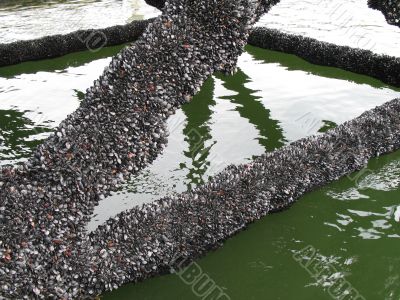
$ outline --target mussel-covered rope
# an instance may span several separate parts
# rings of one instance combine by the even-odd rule
[[[368,4],[371,8],[379,10],[382,12],[386,19],[389,24],[399,26],[400,28],[400,1],[396,0],[368,0]]]
[[[94,246],[87,246],[87,234],[84,229],[96,204],[124,182],[155,159],[167,142],[166,121],[182,104],[188,102],[209,75],[218,70],[229,73],[234,71],[238,57],[243,51],[250,29],[262,12],[267,10],[278,0],[208,0],[204,1],[184,0],[171,0],[166,3],[162,15],[151,24],[137,42],[121,51],[88,90],[79,108],[65,119],[45,142],[37,148],[27,162],[17,166],[5,166],[0,169],[0,257],[0,296],[7,298],[79,298],[90,297],[125,282],[144,276],[134,268],[129,268],[129,274],[115,270],[100,275],[101,266],[107,263],[106,252]],[[122,254],[116,258],[122,262],[125,254],[133,258],[137,253]]]

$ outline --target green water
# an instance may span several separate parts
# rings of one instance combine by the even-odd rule
[[[328,279],[314,280],[304,268],[293,258],[294,254],[307,246],[313,246],[321,255],[321,259],[333,267],[367,299],[400,299],[400,260],[398,256],[400,225],[392,220],[392,209],[399,204],[400,192],[398,186],[385,189],[378,189],[372,184],[362,191],[358,199],[346,200],[329,196],[333,192],[337,193],[356,188],[354,182],[347,177],[326,187],[305,196],[288,211],[268,216],[253,224],[245,231],[227,241],[222,248],[197,261],[203,272],[207,274],[219,285],[226,288],[226,293],[233,299],[331,299],[327,290]],[[114,292],[104,295],[104,299],[200,299],[193,294],[192,285],[185,285],[177,275],[168,275],[134,285],[127,285]],[[400,152],[372,160],[368,166],[372,173],[368,173],[373,184],[383,169],[387,175],[400,174]],[[397,164],[396,168],[386,169],[390,164]]]
[[[306,195],[288,211],[268,216],[252,225],[248,229],[226,242],[223,248],[211,253],[197,262],[203,271],[207,274],[219,285],[226,288],[226,293],[233,299],[331,299],[324,284],[329,280],[315,281],[301,265],[293,258],[293,254],[309,245],[315,247],[324,259],[342,275],[367,299],[400,299],[400,261],[398,253],[400,226],[391,219],[391,209],[399,204],[400,192],[397,187],[387,191],[381,191],[370,188],[362,192],[365,198],[345,201],[328,196],[329,192],[346,190],[354,187],[354,183],[346,178],[320,190]],[[200,299],[193,294],[191,285],[185,285],[177,275],[168,275],[134,285],[127,285],[112,293],[104,295],[104,299]],[[400,152],[374,160],[370,164],[370,169],[377,173],[388,164],[395,161],[400,162]],[[362,234],[369,231],[374,232],[375,237]]]
[[[89,229],[94,228],[108,218],[123,210],[162,196],[185,190],[203,182],[230,163],[243,163],[267,151],[271,151],[299,138],[325,131],[360,114],[364,111],[400,95],[399,91],[371,78],[336,69],[312,65],[294,56],[247,46],[247,52],[239,59],[239,73],[229,77],[217,74],[207,81],[197,96],[169,119],[168,126],[170,130],[169,144],[161,156],[117,193],[101,202],[94,213]],[[400,264],[396,246],[399,242],[400,225],[393,220],[394,208],[400,204],[400,151],[371,161],[368,170],[350,176],[305,196],[289,210],[265,217],[226,242],[223,247],[196,262],[196,267],[209,277],[232,299],[330,299],[330,286],[335,278],[343,278],[366,299],[400,299]],[[56,59],[29,63],[0,69],[0,164],[13,163],[24,160],[36,145],[68,114],[78,106],[83,92],[99,74],[120,47],[112,47],[95,54],[83,52]],[[198,294],[175,273],[126,286],[102,296],[103,299],[213,299]],[[313,262],[321,262],[328,272],[314,278],[296,259],[300,251],[309,245],[318,252]]]

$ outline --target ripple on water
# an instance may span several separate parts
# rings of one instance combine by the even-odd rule
[[[344,190],[339,191],[333,190],[328,190],[327,195],[335,199],[344,201],[351,200],[355,200],[366,199],[370,198],[365,192],[366,190],[385,191],[390,191],[397,190],[400,186],[400,160],[394,160],[386,164],[381,168],[377,170],[372,170],[367,167],[361,171],[357,174],[348,176],[350,180],[354,179],[355,186],[349,188]]]
[[[371,189],[381,191],[389,191],[397,189],[400,187],[400,160],[392,161],[377,172],[373,172],[369,174],[365,177],[359,182],[359,187],[363,189]]]
[[[325,223],[329,226],[337,226],[340,232],[345,228],[350,231],[354,231],[355,236],[365,240],[370,240],[384,238],[399,238],[399,226],[396,221],[398,206],[400,203],[398,196],[400,185],[399,174],[400,176],[400,160],[397,152],[386,157],[379,158],[372,161],[365,169],[342,180],[344,188],[341,188],[339,184],[335,184],[331,187],[326,188],[324,193],[331,199],[346,203],[336,215],[335,221],[330,220]]]

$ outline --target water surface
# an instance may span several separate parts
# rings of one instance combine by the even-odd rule
[[[37,38],[48,35],[63,34],[81,29],[98,28],[103,28],[115,25],[123,25],[133,20],[144,19],[157,16],[160,11],[148,5],[142,0],[46,0],[14,0],[0,2],[0,43],[7,43],[19,40],[24,40]]]
[[[159,158],[117,193],[101,202],[95,211],[89,230],[121,211],[166,195],[180,192],[203,182],[230,163],[243,163],[267,151],[271,151],[299,138],[324,131],[356,116],[366,110],[399,96],[399,91],[374,79],[333,68],[312,65],[294,56],[247,46],[247,52],[240,57],[238,74],[229,77],[217,74],[208,80],[193,101],[179,110],[169,121],[170,138],[168,146]],[[398,152],[372,161],[367,171],[352,175],[304,197],[288,211],[266,217],[230,240],[220,249],[197,262],[202,270],[227,292],[231,299],[330,299],[328,290],[333,278],[337,276],[346,278],[366,299],[398,299],[400,267],[396,248],[400,234],[400,225],[393,220],[394,209],[400,202],[400,192],[397,178],[400,173],[400,157]],[[101,72],[111,58],[122,47],[111,47],[94,54],[82,52],[55,59],[21,64],[0,69],[0,127],[1,139],[0,158],[1,164],[23,161],[37,144],[69,113],[77,107],[85,90]],[[177,275],[167,275],[135,285],[128,285],[105,295],[103,299],[199,299],[188,285],[184,284]],[[318,260],[338,271],[328,276],[314,279],[292,256],[310,244],[318,251]]]
[[[350,178],[345,178],[315,192],[306,195],[290,209],[284,212],[268,216],[250,226],[248,230],[242,232],[226,242],[222,248],[209,254],[197,262],[202,271],[215,281],[233,299],[243,300],[276,299],[322,299],[332,299],[329,292],[334,278],[343,278],[366,299],[400,299],[400,260],[398,256],[400,225],[393,220],[393,211],[400,201],[400,189],[398,184],[394,185],[390,184],[383,189],[376,186],[385,185],[381,178],[399,173],[400,152],[376,159],[369,164],[371,185],[361,187]],[[141,299],[145,300],[202,299],[194,294],[191,285],[185,285],[176,274],[156,278],[134,285],[127,285],[111,293],[104,295],[103,299]],[[305,247],[311,247],[317,251],[316,258],[325,269],[326,273],[314,279],[297,261],[298,256]],[[350,190],[354,190],[359,194],[351,199],[338,195],[346,193]]]
[[[369,8],[366,0],[282,0],[279,4],[273,7],[270,12],[261,19],[258,25],[281,30],[286,32],[303,35],[332,43],[371,50],[377,53],[399,56],[400,42],[400,28],[392,25],[388,25],[382,13]],[[100,28],[129,22],[135,19],[144,19],[157,16],[160,11],[148,5],[142,0],[74,0],[70,1],[60,0],[15,0],[0,1],[0,43],[36,38],[46,35],[66,33],[79,29]]]
[[[399,56],[400,42],[400,27],[387,24],[384,16],[380,11],[370,9],[367,4],[368,0],[282,0],[279,4],[273,7],[270,12],[261,19],[258,25],[281,30],[290,33],[298,34],[341,45],[370,50],[377,53]]]
[[[333,68],[312,65],[294,56],[251,47],[240,57],[238,74],[227,77],[217,73],[206,82],[198,95],[169,119],[169,143],[162,156],[111,197],[102,201],[95,211],[88,231],[119,212],[166,195],[180,192],[199,184],[231,163],[243,163],[267,151],[272,151],[290,142],[312,134],[318,134],[400,95],[400,91],[371,78]],[[349,176],[305,196],[289,210],[265,217],[225,243],[223,247],[198,261],[198,266],[233,299],[331,299],[329,292],[334,278],[343,278],[366,299],[400,299],[400,262],[397,249],[400,235],[400,225],[392,220],[395,207],[400,204],[400,152],[371,161],[367,169]],[[110,47],[95,53],[81,52],[50,60],[25,63],[0,69],[0,165],[25,161],[34,148],[70,113],[79,105],[85,91],[99,75],[120,47]],[[374,51],[398,56],[400,31],[395,27],[387,25],[381,13],[368,9],[364,0],[335,1],[335,10],[331,1],[321,0],[299,1],[284,0],[260,21],[266,26],[341,44],[369,48],[359,42],[368,34],[376,43]],[[143,1],[93,0],[59,1],[3,1],[0,5],[0,43],[92,27],[98,28],[127,22],[133,18],[146,18],[157,12],[143,5]],[[177,275],[169,275],[122,287],[114,292],[103,295],[103,299],[201,299]],[[316,260],[331,271],[315,278],[295,260],[306,246],[317,250]],[[72,17],[83,18],[77,24]]]

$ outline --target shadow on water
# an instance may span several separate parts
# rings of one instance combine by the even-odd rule
[[[264,147],[267,152],[272,151],[283,146],[285,142],[283,132],[279,125],[278,121],[271,119],[270,112],[259,100],[261,98],[254,95],[255,91],[246,87],[246,83],[250,82],[250,79],[240,68],[234,76],[226,76],[219,74],[216,76],[223,81],[224,87],[231,91],[235,91],[237,94],[230,96],[225,96],[221,98],[229,100],[236,105],[236,109],[239,113],[241,117],[246,119],[255,126],[259,133],[258,142]]]
[[[0,164],[4,161],[12,160],[13,161],[23,158],[28,157],[36,146],[43,142],[39,135],[53,130],[45,124],[48,122],[43,122],[39,125],[24,115],[29,112],[27,111],[22,112],[15,110],[0,110]]]
[[[0,77],[8,78],[12,78],[17,76],[21,74],[33,74],[39,72],[49,72],[62,71],[70,67],[79,67],[93,61],[105,58],[109,58],[117,54],[126,45],[120,45],[118,46],[106,47],[96,52],[84,51],[72,53],[58,58],[35,61],[26,62],[15,65],[3,67],[0,67]]]
[[[185,105],[181,108],[186,117],[187,122],[183,132],[185,139],[189,146],[183,154],[191,160],[191,167],[184,163],[180,164],[181,169],[188,169],[187,180],[188,178],[188,188],[192,188],[196,185],[203,183],[207,178],[204,176],[210,166],[210,150],[215,144],[210,133],[211,129],[209,124],[213,112],[210,107],[217,105],[213,93],[215,86],[213,78],[209,78],[204,84],[201,90],[193,99],[190,105]],[[259,101],[259,97],[254,96],[255,91],[245,87],[245,84],[250,81],[249,77],[240,70],[234,76],[225,76],[217,73],[216,77],[222,80],[224,85],[228,90],[236,92],[237,95],[220,97],[232,102],[235,106],[241,117],[247,120],[256,127],[259,132],[258,139],[260,145],[264,147],[266,151],[272,151],[284,145],[285,140],[281,129],[277,121],[270,118],[270,111]]]
[[[212,138],[209,123],[211,119],[212,113],[211,107],[216,104],[213,91],[215,86],[213,78],[209,78],[203,85],[201,91],[195,96],[190,104],[182,106],[182,110],[186,117],[186,125],[182,132],[185,136],[185,140],[189,145],[188,149],[183,154],[191,160],[191,167],[184,163],[179,164],[181,169],[188,169],[187,180],[188,178],[187,185],[189,189],[205,181],[204,175],[210,165],[210,161],[208,159],[211,149],[215,142],[209,142]]]
[[[377,88],[389,88],[395,91],[400,91],[400,89],[386,84],[376,79],[363,75],[358,74],[340,69],[339,68],[316,65],[308,62],[294,55],[275,51],[268,50],[248,45],[245,50],[256,59],[266,63],[276,63],[285,67],[289,71],[298,70],[310,73],[311,74],[323,77],[349,81],[358,84],[365,84]]]

